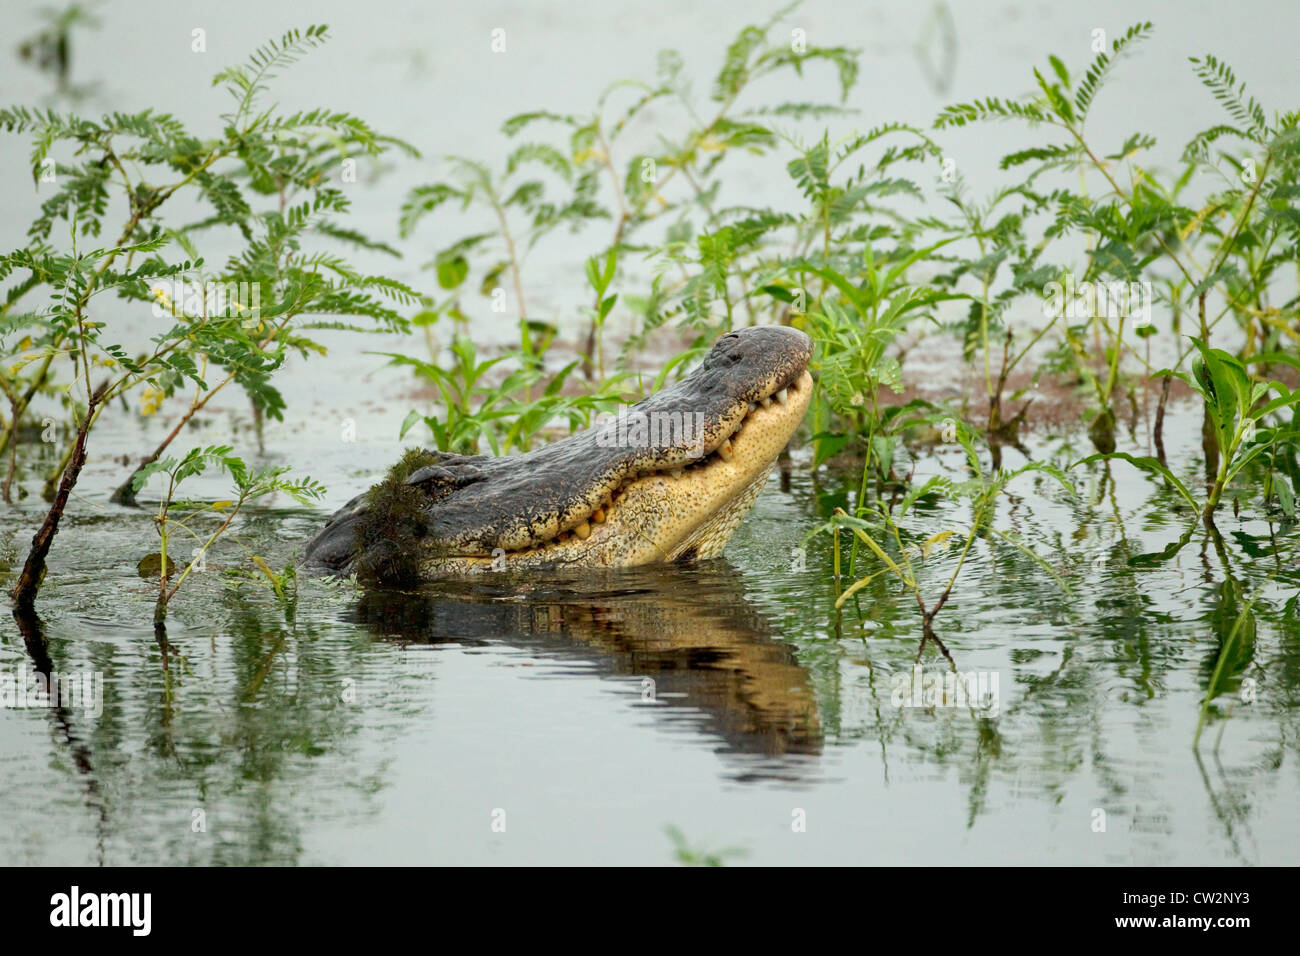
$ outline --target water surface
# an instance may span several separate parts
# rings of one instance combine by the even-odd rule
[[[836,614],[828,537],[802,542],[811,517],[847,502],[847,481],[773,480],[722,560],[693,567],[432,585],[418,594],[365,592],[305,577],[292,601],[222,570],[247,565],[245,547],[280,567],[320,524],[319,514],[272,510],[249,519],[175,601],[164,649],[148,626],[152,585],[138,577],[133,562],[154,544],[139,513],[104,505],[98,515],[74,518],[60,539],[41,611],[53,667],[66,674],[89,668],[104,675],[104,711],[1,710],[0,859],[14,863],[304,863],[669,862],[674,851],[664,828],[677,826],[696,850],[745,850],[736,861],[832,863],[1295,863],[1299,835],[1296,750],[1300,655],[1295,612],[1297,543],[1293,527],[1256,517],[1221,518],[1222,548],[1200,530],[1174,560],[1145,569],[1128,561],[1176,540],[1188,521],[1163,492],[1118,464],[1071,498],[1048,479],[1024,477],[999,507],[998,527],[1022,532],[1071,587],[1071,596],[1016,548],[980,541],[936,627],[953,663],[922,636],[913,598],[882,576]],[[919,662],[927,675],[955,668],[997,676],[998,706],[900,706],[895,681]],[[1225,673],[1198,753],[1191,744],[1221,645],[1248,601],[1253,626]],[[913,529],[917,539],[966,524],[965,507],[935,503]],[[0,669],[11,671],[33,660],[13,628],[5,628]],[[952,571],[954,552],[924,561],[921,579],[933,595]],[[959,456],[941,454],[928,465],[960,472]],[[1244,680],[1258,688],[1251,704],[1240,700]],[[1195,429],[1176,433],[1188,452]]]

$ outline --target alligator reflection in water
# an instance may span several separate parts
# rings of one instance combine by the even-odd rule
[[[490,583],[447,582],[430,584],[419,592],[367,591],[356,611],[361,622],[384,638],[426,643],[503,641],[552,659],[579,658],[601,673],[644,677],[642,697],[671,709],[692,708],[705,717],[705,731],[720,734],[735,752],[771,755],[820,753],[822,734],[810,674],[799,663],[793,648],[780,640],[770,622],[746,600],[741,575],[721,561],[690,568],[670,566],[549,576],[537,574]]]

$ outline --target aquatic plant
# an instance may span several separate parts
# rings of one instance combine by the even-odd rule
[[[403,329],[407,322],[395,307],[416,302],[415,292],[395,279],[361,274],[335,251],[309,251],[313,240],[381,251],[393,251],[341,223],[351,201],[336,181],[349,182],[357,161],[408,145],[376,133],[359,118],[325,108],[285,114],[259,102],[273,76],[327,39],[327,27],[291,31],[258,49],[246,63],[223,70],[213,79],[235,102],[220,118],[220,133],[206,138],[193,134],[178,118],[148,110],[93,119],[22,107],[0,110],[0,130],[33,136],[32,179],[54,187],[28,232],[29,245],[0,257],[0,281],[15,277],[0,308],[0,331],[16,360],[0,368],[0,387],[11,408],[0,442],[10,453],[8,489],[16,466],[13,443],[35,397],[42,393],[61,394],[68,417],[68,441],[57,470],[58,485],[12,595],[17,606],[31,608],[70,494],[85,464],[91,431],[106,407],[134,393],[149,412],[165,398],[193,385],[193,398],[177,426],[139,466],[118,497],[130,502],[138,475],[160,460],[183,426],[207,401],[233,381],[247,393],[257,414],[279,419],[285,403],[271,379],[289,354],[325,351],[308,333],[320,328]],[[143,355],[133,355],[120,345],[119,311],[104,306],[113,297],[139,310],[149,306],[160,323]],[[217,229],[240,236],[245,246],[218,268],[207,267],[197,246]],[[162,218],[180,195],[212,211],[194,223]],[[124,217],[110,246],[98,243],[120,203]],[[24,310],[22,302],[40,293],[46,303]],[[369,325],[342,321],[335,316],[363,317]]]
[[[1089,456],[1076,464],[1082,464],[1102,458],[1122,459],[1161,478],[1173,488],[1203,521],[1210,523],[1230,482],[1253,460],[1278,447],[1293,448],[1300,437],[1293,424],[1270,425],[1269,416],[1300,404],[1300,390],[1292,391],[1282,382],[1258,382],[1251,378],[1243,362],[1224,350],[1209,347],[1197,337],[1190,337],[1199,355],[1192,361],[1192,374],[1174,373],[1201,396],[1209,424],[1215,464],[1213,478],[1204,501],[1199,501],[1166,465],[1155,458],[1112,452]],[[1287,496],[1290,510],[1294,510],[1294,498]],[[1278,392],[1277,397],[1269,399],[1270,392]]]
[[[654,80],[619,80],[603,90],[590,114],[565,114],[543,109],[518,114],[505,121],[502,132],[512,140],[544,126],[563,135],[527,140],[512,148],[500,173],[475,158],[448,157],[445,177],[411,191],[401,211],[400,230],[408,236],[430,215],[452,205],[486,211],[497,228],[468,234],[440,251],[432,262],[441,286],[453,294],[435,310],[439,314],[464,315],[459,293],[472,273],[479,277],[478,291],[492,301],[492,312],[531,317],[525,285],[526,258],[532,249],[562,228],[572,234],[601,221],[612,223],[609,240],[588,255],[600,264],[582,358],[587,377],[594,375],[604,321],[613,305],[605,270],[631,252],[656,253],[661,260],[648,295],[623,295],[622,301],[642,316],[646,333],[678,314],[702,330],[697,346],[722,324],[712,308],[725,309],[728,323],[737,305],[752,323],[761,305],[752,295],[764,267],[759,253],[770,230],[791,223],[784,215],[714,205],[731,157],[767,156],[782,142],[773,124],[849,112],[840,104],[786,102],[742,106],[744,95],[764,77],[802,73],[811,64],[822,62],[836,69],[842,100],[858,80],[857,50],[810,45],[804,36],[781,36],[776,29],[797,3],[737,32],[712,83],[708,109],[698,103],[679,53],[662,51]],[[675,121],[656,125],[660,147],[651,151],[615,153],[646,108],[657,105],[674,107]],[[838,216],[871,193],[890,191],[891,185],[871,183],[853,194],[827,194],[827,212]]]
[[[93,88],[91,84],[77,84],[72,81],[72,65],[74,58],[74,32],[80,29],[98,27],[99,23],[92,4],[72,2],[61,8],[48,7],[41,10],[41,18],[46,24],[40,31],[22,39],[18,47],[19,58],[44,73],[52,74],[56,83],[55,95],[76,99],[84,97]]]
[[[164,626],[169,603],[192,572],[205,570],[208,553],[216,541],[229,530],[233,521],[248,503],[282,492],[301,504],[308,504],[323,497],[325,487],[309,478],[290,480],[285,477],[289,469],[281,466],[252,469],[241,459],[233,455],[231,446],[208,446],[192,449],[182,457],[157,460],[140,470],[134,479],[135,490],[139,491],[155,474],[165,477],[165,487],[154,520],[160,541],[160,550],[156,556],[158,568],[158,596],[155,604],[154,627]],[[179,486],[187,479],[201,475],[213,467],[225,473],[233,480],[235,493],[232,498],[210,502],[176,498]],[[199,544],[191,550],[192,560],[173,579],[172,544],[174,537],[183,533]],[[283,590],[283,582],[260,557],[254,555],[251,560],[271,581],[278,593]],[[196,530],[204,516],[221,518],[213,529]]]
[[[830,533],[834,539],[833,572],[837,590],[835,609],[841,609],[849,599],[883,574],[892,574],[913,597],[921,614],[923,641],[934,640],[943,647],[933,628],[934,620],[947,603],[977,538],[997,539],[1030,557],[1069,594],[1069,585],[1051,565],[1017,537],[992,526],[997,502],[1008,483],[1027,473],[1043,473],[1058,482],[1068,494],[1074,494],[1074,486],[1061,470],[1044,461],[1032,461],[1010,471],[997,466],[990,472],[985,467],[969,427],[952,423],[954,439],[964,451],[969,477],[961,482],[942,476],[932,476],[923,483],[912,484],[897,500],[876,501],[871,521],[862,513],[851,515],[838,507],[829,520],[813,528],[807,536]],[[968,503],[971,524],[963,531],[950,527],[917,541],[911,535],[905,543],[902,523],[920,500],[937,496]],[[847,529],[884,565],[839,591],[842,566],[839,530]],[[954,539],[960,540],[960,551],[945,584],[933,601],[926,600],[915,561],[924,562],[945,553],[956,546]],[[883,528],[885,545],[875,537]],[[850,577],[855,573],[852,559],[847,570]]]
[[[442,400],[439,413],[427,415],[413,409],[404,420],[398,437],[405,437],[416,422],[424,421],[438,450],[471,454],[479,452],[481,440],[486,439],[495,455],[512,448],[528,452],[538,434],[559,418],[567,421],[571,431],[589,426],[596,414],[614,409],[626,396],[620,386],[626,374],[606,378],[599,387],[565,395],[563,390],[579,361],[575,360],[550,376],[540,395],[531,398],[527,392],[546,377],[542,356],[545,350],[527,345],[489,359],[480,360],[471,337],[457,333],[449,346],[454,362],[449,370],[434,362],[399,353],[385,353],[394,365],[411,367],[422,378],[437,388]],[[489,371],[505,362],[516,366],[494,382]],[[530,338],[525,326],[524,339]]]
[[[1153,31],[1150,22],[1134,25],[1097,55],[1080,79],[1058,57],[1049,57],[1050,70],[1034,70],[1038,93],[1022,101],[994,97],[948,106],[935,121],[938,129],[960,127],[977,121],[1022,122],[1064,138],[1003,156],[1001,168],[1015,169],[1024,182],[1011,191],[1027,200],[1011,221],[1012,232],[1020,233],[1027,215],[1049,209],[1055,218],[1039,240],[1018,247],[1028,253],[1012,263],[1012,271],[1042,287],[1045,250],[1058,240],[1077,233],[1085,239],[1088,260],[1084,269],[1057,266],[1048,279],[1075,278],[1078,286],[1143,283],[1146,315],[1156,294],[1170,308],[1172,335],[1180,335],[1183,317],[1192,316],[1204,345],[1224,317],[1232,314],[1244,334],[1243,356],[1275,351],[1279,342],[1299,338],[1291,326],[1297,302],[1294,298],[1277,307],[1269,302],[1281,269],[1293,264],[1300,230],[1292,204],[1300,171],[1300,113],[1293,111],[1271,119],[1227,65],[1211,55],[1190,58],[1198,78],[1233,120],[1213,125],[1193,137],[1182,151],[1180,173],[1166,177],[1138,157],[1156,145],[1152,137],[1136,132],[1108,153],[1088,138],[1085,126],[1099,92],[1124,58]],[[1154,325],[1125,326],[1139,315],[1130,301],[1113,310],[1097,309],[1095,301],[1078,316],[1083,323],[1063,323],[1066,349],[1079,375],[1089,383],[1098,402],[1092,429],[1100,451],[1113,451],[1113,401],[1125,356],[1154,376],[1158,374],[1125,331],[1146,339],[1156,332]],[[1061,182],[1060,173],[1078,173],[1086,188],[1042,190],[1039,181]],[[1205,452],[1209,460],[1217,453],[1207,409]],[[1090,193],[1083,178],[1089,173],[1100,178],[1102,189]],[[1175,371],[1194,350],[1180,346]],[[1211,293],[1221,302],[1216,315],[1207,310]],[[1088,349],[1090,332],[1105,347]],[[1091,370],[1094,359],[1106,370],[1101,376]],[[1237,152],[1221,148],[1224,143],[1238,144]]]
[[[728,859],[739,859],[748,855],[748,851],[742,848],[728,847],[713,850],[693,845],[680,828],[674,825],[670,825],[665,828],[665,832],[673,844],[673,855],[676,861],[683,866],[702,867],[723,867]]]

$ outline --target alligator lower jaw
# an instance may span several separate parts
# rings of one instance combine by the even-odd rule
[[[479,572],[576,568],[614,568],[675,561],[691,557],[717,558],[760,492],[775,461],[800,424],[810,402],[813,383],[807,370],[785,391],[784,401],[768,399],[754,407],[722,447],[682,470],[652,472],[626,482],[613,493],[610,503],[577,530],[527,549],[502,551],[496,555],[432,556],[422,564],[422,576],[428,579]]]

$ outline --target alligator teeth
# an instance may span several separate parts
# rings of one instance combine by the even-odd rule
[[[671,470],[671,476],[674,478],[681,478],[683,474],[683,470],[679,468]]]
[[[591,520],[596,523],[604,523],[606,519],[604,508],[598,508],[592,513]]]
[[[584,521],[575,528],[574,532],[579,539],[586,540],[590,534],[590,527],[588,522]]]
[[[787,403],[788,399],[788,388],[784,388],[776,393],[776,398],[779,403],[783,405]]]
[[[748,405],[748,412],[751,413],[757,410],[758,404],[751,401]]]
[[[728,438],[718,447],[717,452],[724,461],[730,461],[732,457],[732,446],[730,438]]]
[[[760,401],[764,408],[770,407],[772,403],[772,399],[770,396],[766,396]]]

